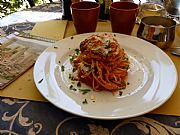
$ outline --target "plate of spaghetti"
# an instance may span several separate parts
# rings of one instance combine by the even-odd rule
[[[40,93],[50,102],[57,107],[71,113],[89,118],[104,119],[122,119],[141,115],[149,112],[157,108],[167,101],[174,91],[177,84],[177,73],[174,64],[168,56],[162,50],[148,42],[133,36],[106,32],[99,32],[97,33],[90,33],[82,34],[66,38],[57,42],[45,50],[38,58],[34,67],[34,81]]]

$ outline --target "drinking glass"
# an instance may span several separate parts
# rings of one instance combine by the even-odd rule
[[[72,9],[72,14],[73,22],[77,32],[77,34],[92,32],[94,32],[96,30],[97,22],[99,17],[100,5],[98,3],[94,2],[86,1],[81,1],[83,2],[78,2],[72,3],[71,7]]]
[[[148,2],[144,2],[146,3],[140,3],[139,13],[137,17],[137,23],[141,24],[140,23],[142,18],[148,16],[160,16],[164,17],[166,16],[166,12],[164,7],[162,3]]]
[[[110,7],[110,18],[112,30],[112,32],[125,34],[130,35],[134,27],[136,20],[137,15],[139,10],[138,5],[132,2],[126,1],[127,2],[123,1],[119,1],[121,2],[113,2]]]

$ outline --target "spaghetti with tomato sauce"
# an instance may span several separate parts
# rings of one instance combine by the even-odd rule
[[[113,93],[117,91],[118,90],[126,88],[126,79],[128,74],[129,62],[128,57],[123,48],[121,48],[117,40],[110,34],[104,33],[106,34],[100,34],[92,35],[80,43],[80,53],[74,57],[75,58],[71,61],[73,68],[73,75],[72,75],[74,80],[80,81],[92,87],[94,90],[99,91],[105,90]]]

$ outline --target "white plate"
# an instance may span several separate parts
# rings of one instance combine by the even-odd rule
[[[80,42],[89,36],[96,33],[88,33],[67,38],[57,42],[52,46],[48,48],[40,55],[35,64],[34,71],[34,77],[35,83],[38,89],[43,96],[50,102],[59,108],[71,113],[82,116],[91,118],[104,119],[119,119],[132,117],[144,114],[153,110],[157,108],[168,100],[174,91],[177,83],[177,72],[175,67],[173,63],[169,57],[162,51],[157,47],[145,41],[138,38],[126,35],[120,34],[111,33],[118,41],[128,54],[131,63],[127,81],[129,84],[126,89],[123,90],[123,94],[120,96],[118,93],[114,95],[112,93],[105,91],[100,92],[96,92],[92,90],[86,94],[82,94],[79,90],[74,91],[69,89],[70,85],[77,89],[76,83],[72,82],[69,78],[69,75],[72,71],[72,67],[69,61],[69,55],[73,54],[75,49],[79,48]],[[65,71],[61,71],[62,64],[65,68]],[[85,99],[87,100],[88,104],[82,104]],[[86,85],[82,85],[81,87],[86,88]]]

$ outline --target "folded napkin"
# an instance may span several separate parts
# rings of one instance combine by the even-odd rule
[[[63,39],[65,30],[66,28],[67,20],[49,20],[51,21],[40,22],[36,23],[36,24],[32,30],[30,34],[32,35],[39,36],[51,39],[58,40]]]

